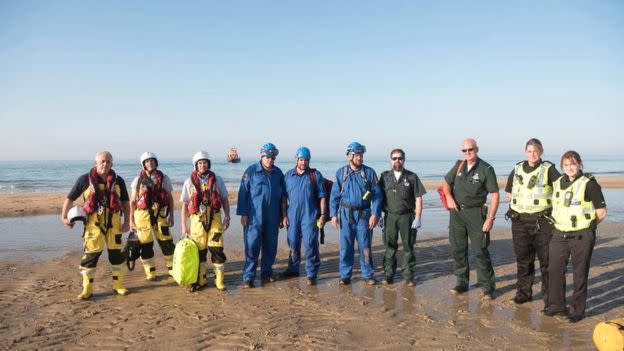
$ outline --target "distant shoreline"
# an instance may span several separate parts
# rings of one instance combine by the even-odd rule
[[[29,193],[7,194],[0,194],[0,218],[20,217],[38,215],[60,214],[61,209],[66,196],[66,192],[53,192],[51,193]],[[599,176],[597,179],[602,188],[607,189],[624,189],[624,176]],[[425,188],[430,192],[432,192],[443,183],[441,182],[424,182]],[[237,198],[237,191],[230,191],[229,195],[230,205],[236,204]],[[174,191],[173,196],[176,201],[176,207],[179,208],[179,203],[180,191]],[[498,179],[499,188],[503,189],[506,183],[506,179]]]

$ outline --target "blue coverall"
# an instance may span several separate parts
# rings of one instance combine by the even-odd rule
[[[243,176],[239,188],[236,215],[248,216],[248,224],[244,229],[245,262],[243,276],[243,282],[254,282],[259,255],[262,250],[261,264],[261,277],[270,277],[273,273],[272,268],[277,252],[279,225],[282,217],[281,212],[281,200],[285,195],[284,175],[280,168],[273,166],[270,173],[265,172],[260,162],[248,167]]]
[[[316,184],[312,184],[312,180],[310,176],[310,168],[306,169],[304,173],[298,174],[295,168],[288,171],[285,175],[288,203],[288,209],[287,213],[289,221],[288,234],[288,242],[290,249],[288,267],[288,272],[293,273],[299,273],[299,267],[301,260],[301,245],[303,240],[304,251],[306,262],[306,276],[312,278],[316,278],[317,276],[320,264],[318,235],[319,231],[316,222],[320,210],[318,206],[319,199],[326,197],[322,175],[319,171],[315,170]]]
[[[374,271],[371,248],[372,232],[369,228],[369,219],[372,214],[381,216],[382,194],[375,171],[370,167],[363,165],[359,170],[353,171],[348,164],[338,169],[336,173],[336,180],[333,184],[330,203],[330,216],[340,215],[340,269],[341,279],[350,279],[352,274],[354,261],[354,240],[357,239],[360,259],[361,272],[363,279],[373,279]],[[364,201],[363,196],[368,191],[372,192],[369,199]]]

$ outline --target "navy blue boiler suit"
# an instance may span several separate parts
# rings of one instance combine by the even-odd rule
[[[279,226],[281,219],[281,200],[285,195],[284,175],[278,167],[274,166],[270,173],[265,172],[260,162],[248,167],[244,174],[239,189],[236,215],[248,216],[248,224],[244,229],[245,262],[243,276],[243,281],[252,282],[255,278],[260,251],[262,252],[261,263],[261,277],[267,277],[273,274],[272,268],[277,252]]]

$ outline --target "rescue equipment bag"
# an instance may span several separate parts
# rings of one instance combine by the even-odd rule
[[[593,334],[593,340],[596,347],[599,351],[619,351],[624,350],[624,318],[616,320],[601,322],[596,325]]]
[[[176,283],[183,286],[187,286],[196,283],[198,278],[199,262],[199,251],[195,243],[190,238],[183,238],[176,244],[173,257],[173,261],[172,276]]]
[[[136,260],[140,258],[141,252],[141,248],[140,244],[139,239],[135,232],[130,232],[128,236],[127,240],[122,252],[126,260],[126,264],[129,270],[133,271],[135,267]]]
[[[447,199],[445,194],[443,190],[443,186],[439,186],[436,190],[438,192],[441,201],[445,210],[449,210]],[[453,183],[455,181],[454,180],[461,171],[462,168],[465,161],[466,160],[462,160],[457,168],[457,170],[453,179]],[[452,184],[448,184],[451,186],[451,190],[452,188]]]

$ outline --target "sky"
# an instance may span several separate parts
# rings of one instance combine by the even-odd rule
[[[91,159],[96,151],[107,149],[118,159],[133,159],[148,149],[165,158],[188,158],[200,148],[219,156],[235,144],[243,157],[255,156],[263,143],[274,142],[283,154],[294,154],[298,146],[307,145],[315,156],[342,158],[349,142],[358,141],[367,146],[369,156],[386,155],[392,148],[402,147],[411,158],[457,157],[463,138],[475,137],[484,156],[517,155],[521,159],[526,140],[537,136],[549,154],[560,154],[572,148],[584,155],[624,155],[624,1],[212,1],[190,2],[148,1],[58,1],[0,0],[0,160]]]

